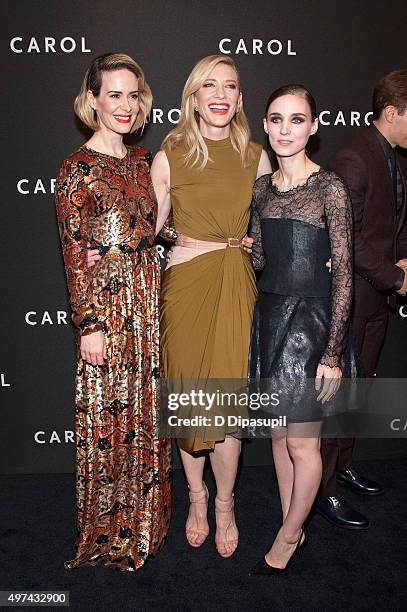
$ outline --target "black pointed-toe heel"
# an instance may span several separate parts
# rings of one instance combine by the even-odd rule
[[[305,534],[304,529],[302,526],[299,538],[296,545],[295,549],[285,568],[279,568],[269,565],[264,558],[259,561],[249,573],[250,576],[255,575],[273,575],[280,574],[285,571],[288,567],[289,563],[295,558],[308,542],[308,538],[301,545],[301,540]]]

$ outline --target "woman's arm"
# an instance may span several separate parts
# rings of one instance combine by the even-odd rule
[[[87,237],[89,196],[85,180],[87,168],[85,162],[77,162],[69,160],[64,163],[59,172],[56,184],[55,194],[59,231],[67,279],[73,323],[81,334],[81,350],[82,358],[94,365],[103,365],[106,354],[106,347],[101,325],[96,315],[86,258],[87,254]]]
[[[331,305],[331,321],[328,342],[316,372],[315,388],[319,393],[317,399],[323,403],[333,398],[339,389],[342,373],[340,365],[343,348],[343,343],[348,325],[351,307],[353,274],[352,247],[352,216],[350,202],[346,188],[338,177],[332,177],[326,186],[325,203],[325,213],[329,234],[331,250],[332,272]]]
[[[328,342],[321,363],[331,367],[339,367],[343,348],[343,342],[348,326],[351,308],[353,284],[352,217],[350,201],[346,187],[339,178],[334,177],[326,188],[325,207],[325,213],[329,234],[332,265],[331,314],[330,332]]]
[[[155,157],[151,169],[151,176],[155,193],[157,198],[158,206],[158,211],[156,229],[156,235],[159,233],[170,213],[171,206],[170,195],[170,168],[167,156],[164,151],[159,151]]]
[[[270,161],[266,151],[264,150],[263,150],[260,157],[257,173],[256,179],[257,179],[265,174],[269,174],[272,173],[272,169]]]
[[[256,179],[266,174],[270,174],[272,171],[272,169],[269,158],[265,150],[262,150],[257,171]],[[246,252],[252,253],[253,237],[246,235],[242,240],[242,247]],[[252,206],[252,216],[253,214],[253,204]],[[262,266],[264,266],[264,261]],[[256,268],[256,264],[254,267]]]
[[[265,265],[265,259],[262,242],[261,227],[261,222],[258,204],[258,200],[260,188],[258,184],[255,184],[253,191],[253,195],[251,205],[251,214],[249,234],[253,242],[252,245],[252,256],[253,266],[255,270],[259,271],[263,269]]]

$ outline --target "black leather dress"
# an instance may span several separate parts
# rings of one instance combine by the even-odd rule
[[[339,393],[335,400],[322,404],[316,400],[315,375],[319,363],[332,367],[341,367],[344,378],[354,378],[360,374],[360,362],[349,332],[349,324],[352,296],[352,218],[349,198],[344,184],[334,173],[322,168],[310,176],[305,184],[282,193],[273,183],[271,173],[261,177],[255,182],[252,207],[251,235],[254,239],[252,256],[255,270],[263,270],[258,283],[259,296],[254,315],[249,367],[249,377],[262,392],[280,392],[280,405],[269,410],[275,415],[285,415],[288,422],[315,421],[353,408],[346,393]],[[332,273],[325,265],[332,258]],[[346,380],[341,385],[346,388]]]

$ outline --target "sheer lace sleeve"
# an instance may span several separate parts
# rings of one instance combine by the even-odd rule
[[[251,216],[249,236],[253,238],[252,254],[252,258],[254,269],[259,271],[263,269],[265,265],[265,257],[262,244],[261,227],[261,222],[258,199],[259,195],[259,187],[258,183],[262,182],[263,176],[255,183],[251,205]]]
[[[339,366],[343,347],[343,343],[349,320],[352,297],[353,265],[352,267],[352,216],[349,196],[346,187],[338,177],[332,173],[331,178],[325,185],[325,199],[324,206],[331,247],[332,271],[331,320],[329,337],[325,352],[320,363],[331,367]]]

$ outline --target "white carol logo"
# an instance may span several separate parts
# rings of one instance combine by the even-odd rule
[[[15,36],[10,41],[10,48],[12,52],[20,54],[23,53],[58,53],[56,52],[71,53],[77,51],[81,53],[90,53],[91,49],[87,47],[86,38],[83,36],[78,40],[72,37],[68,36],[58,39],[50,36],[46,36],[40,39],[32,36],[30,39],[25,39],[20,36]]]

